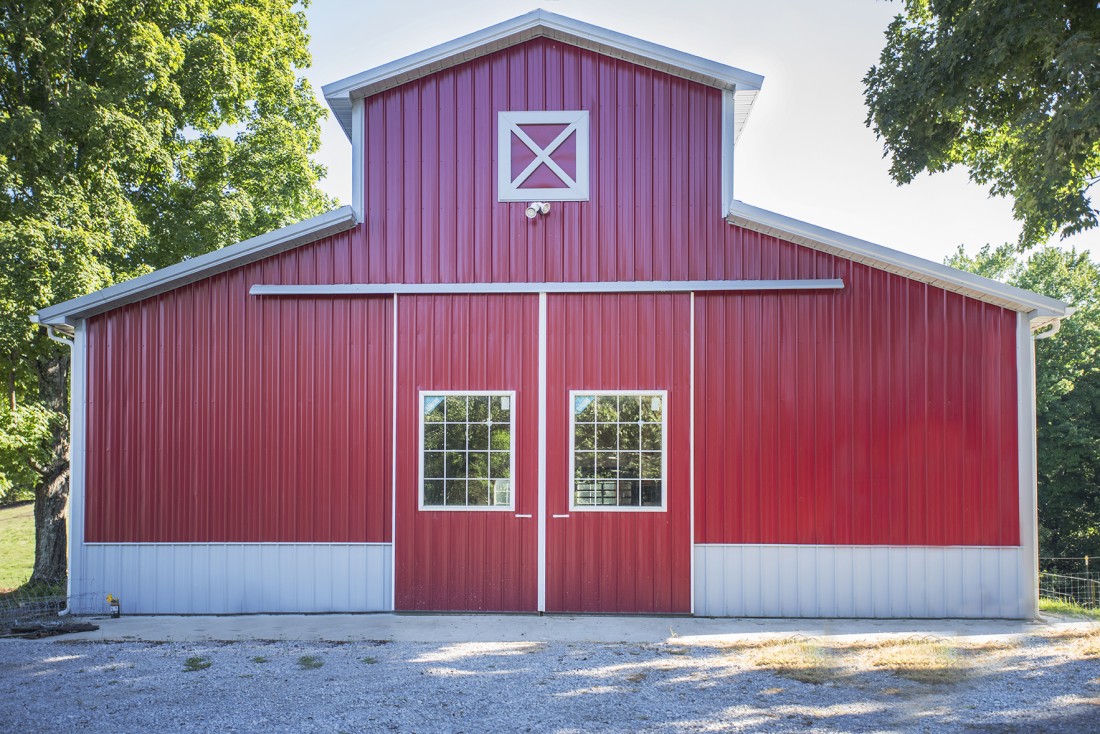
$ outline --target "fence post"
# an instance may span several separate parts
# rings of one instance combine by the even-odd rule
[[[1090,608],[1096,608],[1097,604],[1097,582],[1091,579],[1091,576],[1089,572],[1089,556],[1084,556],[1085,568],[1085,575],[1088,581],[1090,604]]]

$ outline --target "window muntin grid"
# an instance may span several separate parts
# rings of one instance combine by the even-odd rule
[[[420,395],[420,510],[511,510],[514,506],[512,490],[515,392],[447,391],[424,391]]]
[[[665,432],[667,412],[667,393],[663,391],[575,391],[570,394],[571,423],[570,428],[570,505],[572,510],[663,510],[665,506],[664,480],[665,474]]]

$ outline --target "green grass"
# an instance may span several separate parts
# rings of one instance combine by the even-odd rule
[[[1090,618],[1095,619],[1100,619],[1100,609],[1091,609],[1065,601],[1055,600],[1040,598],[1039,603],[1039,608],[1041,612],[1065,614]]]
[[[18,587],[27,581],[33,569],[34,553],[34,507],[32,502],[15,505],[0,507],[0,592],[7,591]]]
[[[185,660],[183,670],[186,672],[197,672],[208,668],[213,665],[213,661],[207,657],[195,656]]]
[[[317,669],[323,666],[324,664],[323,660],[319,657],[315,656],[306,655],[300,657],[298,660],[299,667],[304,670]]]

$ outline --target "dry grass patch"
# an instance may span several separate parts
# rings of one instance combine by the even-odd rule
[[[750,646],[745,646],[750,662],[757,667],[791,679],[806,683],[819,684],[836,677],[837,671],[831,648],[821,645],[819,641],[806,638],[791,638],[774,640]]]
[[[944,640],[936,638],[906,638],[882,640],[861,645],[864,659],[874,667],[914,681],[925,683],[950,683],[966,678],[968,667],[957,649]]]
[[[728,654],[742,659],[756,667],[799,681],[818,684],[850,677],[877,670],[891,673],[903,678],[922,683],[951,683],[965,678],[980,662],[982,656],[1017,649],[1021,644],[1019,640],[993,640],[981,642],[969,642],[931,637],[888,638],[870,641],[846,642],[797,637],[733,642],[720,645]],[[1100,627],[1093,640],[1096,647],[1100,649]],[[894,696],[899,689],[888,689],[887,693]]]
[[[1075,657],[1086,658],[1095,658],[1100,657],[1100,625],[1087,628],[1063,631],[1049,635],[1048,639],[1054,640],[1058,647],[1068,652]]]

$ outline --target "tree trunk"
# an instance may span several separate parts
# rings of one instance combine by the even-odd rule
[[[34,511],[36,535],[34,569],[31,582],[59,581],[67,577],[67,502],[69,490],[69,468],[66,460],[63,465],[51,466],[51,475],[41,480],[35,490],[35,506]]]
[[[36,539],[34,568],[31,581],[60,581],[67,576],[67,535],[66,520],[69,489],[69,454],[70,440],[69,415],[69,355],[53,350],[38,360],[37,367],[40,398],[45,405],[61,417],[54,424],[51,437],[50,460],[35,490],[35,521]]]

